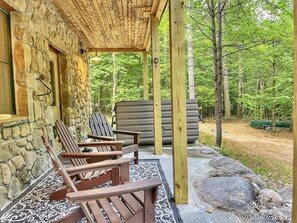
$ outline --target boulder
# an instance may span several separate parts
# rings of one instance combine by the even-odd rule
[[[200,196],[206,203],[210,204],[214,207],[220,208],[226,210],[237,210],[242,212],[249,211],[255,200],[255,196],[254,187],[252,183],[246,179],[241,177],[216,177],[214,178],[207,178],[203,179],[198,183],[195,184],[195,188]]]
[[[266,187],[266,185],[264,181],[256,174],[250,169],[246,167],[239,162],[234,160],[227,157],[219,156],[221,157],[215,157],[210,160],[209,165],[216,169],[210,173],[210,176],[215,177],[219,177],[223,176],[234,177],[238,176],[246,178],[250,180],[254,183],[258,185],[260,189],[262,189]]]
[[[276,192],[270,189],[264,189],[260,191],[258,197],[259,203],[260,205],[269,206],[282,206],[283,204],[283,200],[281,196]]]

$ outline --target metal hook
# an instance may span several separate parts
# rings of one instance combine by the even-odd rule
[[[42,84],[48,91],[47,92],[42,94],[36,95],[37,97],[42,96],[44,96],[49,94],[53,91],[42,81],[45,79],[44,75],[40,75],[40,77],[35,79],[38,80],[39,80]]]

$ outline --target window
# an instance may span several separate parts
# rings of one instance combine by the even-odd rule
[[[12,71],[12,65],[11,44],[10,21],[9,13],[0,7],[0,114],[13,114],[14,112],[13,88]]]

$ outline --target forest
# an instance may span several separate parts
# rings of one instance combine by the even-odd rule
[[[292,115],[293,85],[293,2],[286,0],[188,0],[185,5],[186,53],[186,58],[188,82],[188,98],[196,98],[200,112],[203,117],[215,117],[220,120],[224,119],[237,118],[248,120],[262,119],[277,120],[290,120]],[[92,92],[94,108],[107,114],[111,114],[114,104],[119,101],[142,100],[143,94],[143,53],[100,53],[101,61],[90,61]],[[162,99],[170,99],[170,59],[168,10],[165,10],[159,29],[160,43],[161,83]],[[149,98],[152,99],[152,92],[151,61],[149,71],[150,76],[149,85]]]

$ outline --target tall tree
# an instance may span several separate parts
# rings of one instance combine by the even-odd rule
[[[113,74],[112,72],[113,78],[113,83],[112,100],[112,109],[111,111],[112,115],[115,115],[115,102],[117,91],[117,75],[116,58],[116,54],[114,53],[112,53],[113,67]]]
[[[222,0],[218,0],[218,3],[213,0],[208,0],[206,1],[211,22],[212,42],[213,59],[214,73],[214,77],[215,99],[215,107],[216,129],[216,145],[220,147],[221,146],[222,138],[222,99],[222,44],[222,13],[225,7],[226,1]]]
[[[193,50],[194,52],[193,40],[193,36],[192,25],[189,18],[186,26],[187,30],[187,43],[188,61],[188,74],[189,92],[189,98],[191,99],[195,99],[195,84],[194,65],[194,57]],[[192,0],[188,0],[187,5],[188,13],[192,8]]]

